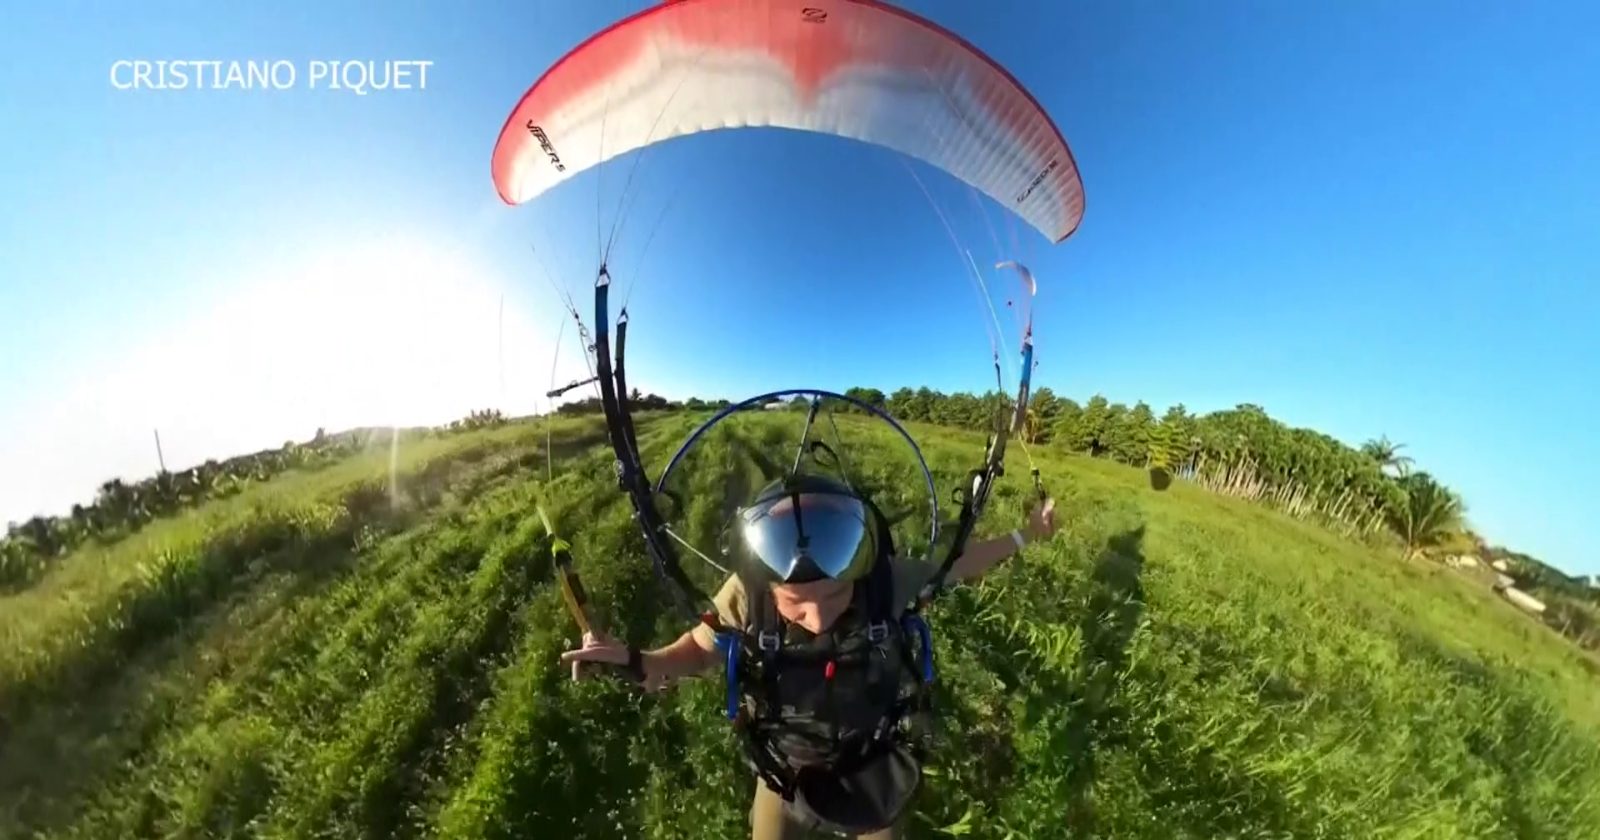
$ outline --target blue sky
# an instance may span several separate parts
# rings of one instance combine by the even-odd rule
[[[1027,230],[1015,250],[998,207],[981,216],[965,189],[918,165],[978,259],[1023,256],[1037,276],[1038,379],[1061,394],[1211,410],[1247,402],[1354,443],[1384,433],[1467,498],[1471,521],[1490,537],[1578,572],[1600,572],[1585,526],[1594,509],[1600,370],[1600,55],[1589,41],[1600,22],[1593,4],[1315,2],[967,3],[921,1],[904,4],[961,33],[1013,71],[1051,113],[1075,151],[1089,200],[1080,232],[1058,247]],[[578,3],[390,4],[39,4],[13,6],[0,39],[0,174],[8,187],[0,217],[0,520],[64,509],[106,478],[154,471],[150,429],[160,426],[170,467],[308,436],[317,425],[441,421],[482,405],[529,411],[550,378],[550,349],[561,317],[545,269],[588,302],[598,217],[614,219],[625,167],[583,174],[532,205],[508,208],[495,197],[487,161],[502,121],[529,83],[567,48],[643,2]],[[630,377],[646,390],[740,396],[783,385],[986,388],[988,340],[961,261],[905,166],[885,151],[823,136],[752,130],[704,134],[662,145],[644,162],[613,262],[622,287],[636,277]],[[166,58],[329,60],[431,60],[426,91],[117,91],[108,80],[113,61]],[[579,364],[569,334],[559,377]]]

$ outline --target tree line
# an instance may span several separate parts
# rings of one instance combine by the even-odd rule
[[[1517,587],[1537,594],[1548,605],[1541,617],[1546,624],[1588,648],[1600,650],[1600,577],[1571,576],[1529,555],[1489,543],[1468,525],[1463,497],[1425,471],[1417,471],[1401,445],[1381,436],[1355,447],[1315,430],[1289,426],[1269,416],[1260,405],[1246,404],[1197,416],[1180,403],[1159,414],[1141,400],[1130,407],[1098,395],[1081,404],[1042,387],[1031,396],[1019,436],[1030,445],[1114,460],[1150,471],[1152,483],[1158,487],[1175,478],[1192,482],[1216,492],[1249,499],[1357,539],[1397,545],[1406,558],[1472,555],[1487,565],[1501,559]],[[882,409],[901,420],[987,430],[1012,407],[1011,397],[995,392],[946,394],[927,388],[901,388],[887,395],[876,388],[851,388],[845,395]]]
[[[1470,553],[1486,561],[1509,557],[1520,585],[1558,599],[1557,610],[1565,624],[1594,628],[1600,593],[1588,580],[1571,577],[1531,557],[1486,542],[1466,524],[1463,498],[1402,455],[1403,445],[1381,438],[1354,447],[1316,430],[1287,426],[1253,403],[1196,416],[1180,403],[1158,414],[1143,400],[1130,406],[1097,394],[1083,403],[1056,395],[1047,387],[1033,392],[1018,435],[1024,444],[1112,460],[1148,470],[1155,487],[1176,479],[1263,504],[1360,540],[1395,542],[1407,558]],[[116,478],[103,484],[91,505],[75,505],[66,517],[38,517],[10,526],[0,544],[0,587],[31,580],[48,561],[91,539],[114,540],[151,520],[211,498],[230,495],[250,481],[262,481],[287,469],[330,463],[367,444],[375,434],[387,441],[390,429],[356,430],[331,436],[320,430],[313,440],[157,476],[131,484]],[[979,394],[904,387],[887,394],[877,388],[853,387],[844,394],[902,420],[969,429],[988,429],[1012,411],[1012,397],[996,392]],[[632,389],[629,400],[638,411],[719,410],[732,404],[727,400],[692,397],[680,402]],[[449,424],[448,430],[468,430],[507,422],[498,410],[490,409]],[[563,403],[555,410],[562,415],[601,414],[598,396]],[[810,400],[795,396],[784,409],[806,410]]]
[[[1082,404],[1043,388],[1032,393],[1019,435],[1024,443],[1109,459],[1151,470],[1154,481],[1188,480],[1225,494],[1248,498],[1359,538],[1393,533],[1408,555],[1488,548],[1465,527],[1462,498],[1427,473],[1412,471],[1410,458],[1399,454],[1402,446],[1381,438],[1356,448],[1314,430],[1288,427],[1251,403],[1197,417],[1179,403],[1159,415],[1142,400],[1131,407],[1097,395]],[[887,394],[877,388],[851,387],[843,395],[903,420],[970,429],[992,428],[998,418],[1010,415],[1013,398],[995,391],[979,394],[904,387]],[[715,409],[727,406],[729,401],[692,398],[680,403],[634,390],[630,397],[638,410]],[[565,414],[600,413],[598,396],[562,404],[556,411]],[[810,405],[807,397],[794,396],[784,408],[801,412]]]
[[[171,515],[209,499],[231,496],[250,483],[264,481],[288,469],[334,462],[357,447],[354,433],[328,437],[321,428],[310,443],[287,442],[281,447],[219,461],[211,460],[179,472],[162,471],[149,478],[131,483],[116,477],[101,484],[92,502],[74,505],[65,516],[35,516],[22,523],[9,523],[5,537],[0,540],[0,587],[15,586],[33,579],[54,559],[91,540],[112,542],[134,532],[154,519]]]
[[[683,401],[676,401],[651,393],[641,393],[639,389],[635,388],[630,391],[628,399],[630,409],[636,411],[657,411],[680,410],[700,411],[707,410],[719,410],[732,405],[731,401],[724,399],[707,400],[697,397],[691,397]],[[572,415],[603,414],[603,406],[600,397],[596,395],[579,400],[571,400],[556,407],[556,413],[560,415]]]
[[[91,541],[106,544],[122,539],[152,521],[211,500],[235,495],[251,483],[263,482],[290,469],[316,469],[333,463],[370,446],[387,446],[395,430],[387,427],[353,429],[331,435],[319,427],[312,439],[303,443],[288,440],[280,447],[218,461],[214,459],[181,471],[161,471],[149,478],[131,482],[116,477],[101,484],[89,504],[74,504],[65,516],[38,515],[19,523],[10,523],[0,541],[0,591],[26,586],[44,572],[53,560]],[[452,422],[446,429],[457,431],[498,425],[506,421],[497,409],[471,412],[465,419]]]
[[[1399,453],[1403,446],[1380,438],[1355,448],[1319,431],[1286,426],[1252,403],[1197,416],[1180,403],[1159,415],[1144,401],[1130,406],[1097,395],[1082,403],[1055,395],[1047,386],[1032,393],[1019,436],[1025,444],[1104,458],[1151,470],[1153,481],[1188,480],[1218,492],[1256,501],[1360,539],[1394,535],[1409,557],[1454,551],[1487,553],[1489,546],[1465,526],[1462,498],[1427,473],[1411,470],[1411,459]],[[988,429],[1012,410],[1012,397],[995,391],[979,394],[904,387],[887,394],[876,388],[852,387],[843,394],[902,420],[970,429]],[[640,410],[715,409],[727,406],[729,401],[694,398],[678,402],[634,390],[630,398]],[[599,397],[565,403],[556,410],[564,414],[600,413]],[[806,397],[793,397],[785,408],[798,411],[810,405]]]

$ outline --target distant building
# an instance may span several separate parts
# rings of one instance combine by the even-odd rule
[[[1541,614],[1546,610],[1546,605],[1538,599],[1513,587],[1507,587],[1501,590],[1501,594],[1509,601],[1520,608],[1536,614]]]
[[[1509,564],[1504,558],[1493,560],[1491,565],[1494,570],[1501,572],[1505,572],[1509,570]]]

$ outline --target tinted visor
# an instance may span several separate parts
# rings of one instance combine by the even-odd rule
[[[787,582],[801,582],[825,577],[849,581],[861,574],[870,566],[872,551],[867,506],[855,496],[826,492],[782,492],[738,512],[741,536],[748,549],[778,578]]]

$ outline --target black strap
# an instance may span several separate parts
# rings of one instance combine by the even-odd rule
[[[897,556],[891,526],[879,507],[869,501],[868,506],[874,518],[880,540],[877,561],[869,574],[869,583],[873,587],[869,604],[869,619],[874,622],[885,621],[896,624],[895,608],[906,604],[896,604],[892,562]]]
[[[905,633],[895,614],[896,598],[893,562],[896,553],[888,522],[876,505],[869,502],[879,537],[876,555],[869,573],[855,584],[851,607],[866,623],[870,640],[875,645],[887,640],[888,633],[900,636],[902,663],[915,683],[916,672]],[[790,634],[764,578],[741,571],[740,578],[746,593],[747,661],[760,662],[762,690],[766,697],[776,697],[780,657]],[[786,799],[792,798],[797,780],[796,771],[774,753],[772,741],[766,736],[768,728],[776,724],[778,711],[758,701],[755,718],[743,720],[747,757],[753,768],[766,785]],[[886,720],[862,743],[859,756],[848,751],[840,757],[842,767],[857,763],[894,738],[899,720],[912,708],[920,706],[920,682],[912,695],[896,703]],[[831,649],[837,653],[836,628],[827,634],[833,642]],[[834,742],[833,749],[838,753],[840,745]],[[755,650],[749,648],[749,642],[755,642]]]
[[[745,592],[746,620],[749,632],[746,638],[746,660],[754,658],[760,661],[759,674],[761,697],[776,697],[778,693],[778,657],[785,639],[785,622],[778,613],[774,597],[763,578],[741,570],[739,574]],[[768,703],[756,702],[754,712],[762,718],[754,723],[759,726],[775,715]],[[755,650],[749,650],[749,641],[755,641]]]
[[[643,655],[640,648],[630,645],[628,649],[629,659],[625,667],[628,675],[634,682],[641,683],[645,681],[646,676],[643,664]]]
[[[745,731],[743,740],[745,744],[747,761],[766,785],[786,800],[792,800],[798,778],[797,773],[777,756],[773,752],[772,742],[764,737],[757,736],[750,721],[743,720],[741,726]]]
[[[878,560],[895,558],[896,552],[893,535],[890,524],[880,508],[870,500],[864,500],[873,517],[879,541],[877,549]]]
[[[745,620],[749,638],[757,640],[758,649],[764,648],[759,640],[764,634],[777,633],[781,642],[784,622],[778,614],[775,601],[764,578],[757,574],[740,568],[738,574],[745,596]]]
[[[888,557],[880,557],[874,564],[864,582],[864,603],[866,617],[870,625],[891,624],[894,618],[894,580],[892,560]]]

